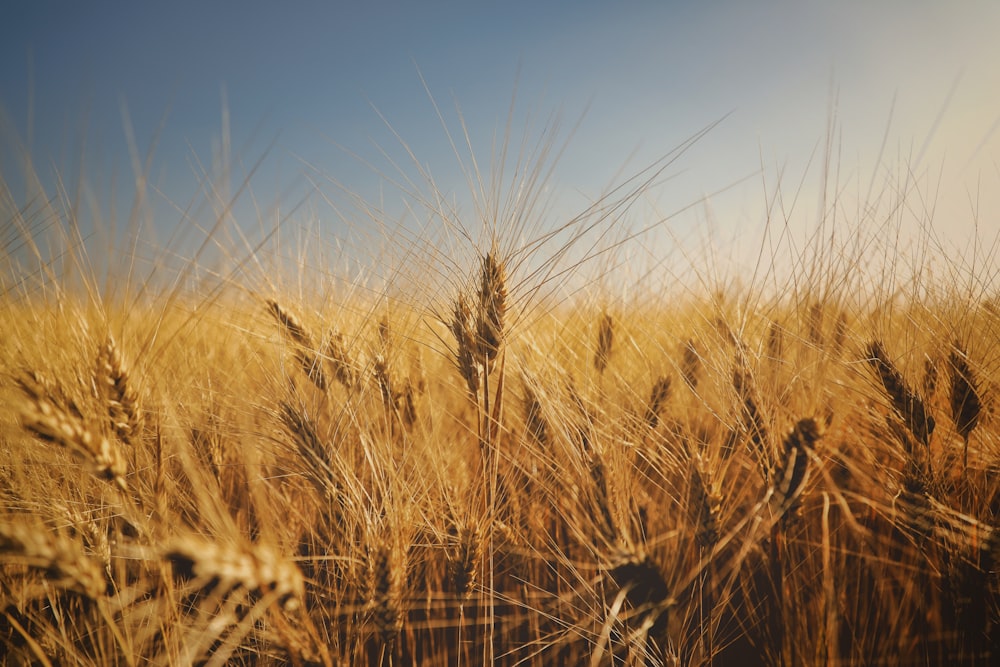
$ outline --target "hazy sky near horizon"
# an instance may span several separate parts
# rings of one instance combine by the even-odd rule
[[[458,105],[480,161],[488,162],[492,137],[502,130],[516,88],[514,143],[525,133],[536,138],[557,117],[565,131],[577,127],[548,185],[559,196],[552,208],[553,225],[601,194],[615,179],[646,166],[716,120],[724,120],[686,152],[668,171],[671,178],[648,193],[634,215],[663,217],[697,203],[661,226],[648,245],[712,242],[723,256],[755,253],[770,198],[782,191],[786,213],[772,214],[772,230],[786,216],[806,236],[835,196],[842,205],[841,226],[863,220],[865,205],[877,210],[865,224],[923,228],[967,251],[972,240],[991,247],[1000,229],[1000,39],[1000,2],[848,1],[565,2],[189,2],[15,2],[6,5],[0,25],[0,147],[8,147],[0,163],[10,184],[21,161],[13,156],[14,138],[28,148],[38,171],[76,175],[81,158],[88,187],[105,206],[128,193],[132,167],[126,129],[130,125],[143,158],[157,138],[151,175],[157,231],[165,238],[184,220],[179,209],[198,198],[199,168],[209,169],[227,124],[235,170],[233,189],[259,160],[251,182],[257,203],[292,209],[318,179],[326,199],[346,211],[350,203],[325,177],[393,210],[394,190],[363,162],[391,175],[392,167],[381,150],[415,174],[389,123],[449,197],[466,187],[421,77],[459,139]],[[345,224],[321,197],[299,211],[331,235],[366,233],[361,217]],[[251,200],[244,196],[238,211],[255,216]],[[831,157],[825,151],[829,128],[834,129]],[[824,162],[830,194],[823,200]]]

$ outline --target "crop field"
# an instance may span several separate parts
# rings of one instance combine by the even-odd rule
[[[1000,303],[990,263],[896,249],[891,231],[870,235],[862,249],[845,242],[801,247],[786,275],[728,277],[725,267],[697,266],[692,279],[616,277],[658,230],[632,238],[612,233],[656,173],[626,183],[551,234],[534,222],[544,169],[525,169],[512,182],[484,177],[466,222],[441,199],[424,198],[435,231],[398,235],[367,274],[328,265],[290,247],[250,246],[224,269],[194,253],[173,274],[129,268],[149,251],[123,250],[104,270],[74,227],[72,197],[20,201],[4,187],[0,362],[0,651],[10,665],[994,665],[999,660],[1000,432],[995,410],[999,365]],[[888,269],[873,270],[865,257],[889,256]],[[207,243],[225,247],[223,235],[209,231]]]

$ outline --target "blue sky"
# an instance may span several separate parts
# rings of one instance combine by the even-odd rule
[[[6,6],[0,26],[0,108],[4,115],[0,163],[8,183],[18,183],[12,140],[26,144],[38,171],[76,177],[81,153],[87,185],[106,212],[114,202],[122,219],[132,172],[124,109],[143,156],[158,136],[150,178],[160,193],[152,197],[156,233],[163,239],[201,215],[206,227],[213,217],[206,208],[185,217],[168,205],[198,201],[198,160],[209,167],[223,135],[223,110],[227,111],[235,184],[263,157],[251,183],[258,204],[292,209],[321,174],[370,199],[384,196],[388,210],[399,196],[356,157],[392,172],[378,146],[405,164],[406,157],[380,113],[434,175],[439,189],[460,198],[464,184],[420,77],[445,113],[450,130],[458,132],[457,103],[482,161],[517,89],[514,136],[537,134],[556,116],[567,130],[580,122],[551,180],[553,225],[592,200],[620,175],[637,171],[716,120],[726,119],[670,168],[671,179],[651,192],[635,210],[636,226],[681,209],[711,193],[723,192],[668,221],[646,243],[650,248],[711,243],[722,256],[752,257],[758,245],[768,200],[778,188],[789,199],[802,188],[791,220],[804,239],[820,218],[825,136],[834,119],[836,156],[830,160],[844,208],[856,214],[866,201],[892,208],[884,191],[916,183],[918,205],[902,226],[929,226],[963,253],[973,241],[990,246],[997,233],[1000,96],[1000,4],[993,2],[835,2],[766,0],[762,2],[373,2],[15,2]],[[313,198],[303,221],[332,236],[366,235],[364,219],[342,221],[322,199]],[[242,225],[260,227],[251,200],[238,202]],[[342,195],[327,183],[323,194],[337,206]]]

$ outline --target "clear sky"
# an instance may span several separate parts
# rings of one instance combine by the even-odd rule
[[[156,230],[165,240],[177,226],[193,223],[165,204],[198,202],[199,161],[209,170],[228,124],[235,186],[264,157],[250,182],[258,205],[292,209],[318,178],[330,177],[370,200],[383,196],[390,211],[399,196],[353,154],[388,174],[393,170],[378,148],[407,165],[407,157],[380,114],[435,176],[439,190],[460,198],[464,183],[420,77],[445,113],[451,131],[460,131],[454,105],[460,107],[480,160],[488,161],[491,138],[502,127],[516,87],[515,136],[537,136],[554,116],[575,132],[549,183],[556,196],[551,225],[587,204],[623,174],[637,171],[718,119],[726,118],[673,165],[670,180],[652,190],[635,209],[634,227],[720,193],[660,226],[645,242],[648,249],[713,246],[720,257],[754,256],[770,198],[781,190],[787,211],[795,191],[802,191],[789,217],[803,239],[821,218],[823,163],[831,164],[826,181],[846,212],[836,223],[846,229],[863,218],[864,203],[878,210],[868,224],[927,228],[963,253],[974,242],[991,247],[1000,227],[1000,39],[1000,3],[854,0],[647,2],[633,1],[375,2],[141,2],[14,0],[5,5],[0,23],[1,166],[8,183],[17,184],[15,141],[25,144],[42,176],[56,170],[73,179],[82,156],[87,187],[105,210],[130,193],[131,173],[126,117],[143,156],[158,136],[151,175]],[[329,236],[365,235],[368,222],[359,217],[344,223],[321,197],[298,212]],[[321,192],[350,218],[348,198],[327,183]],[[243,197],[235,210],[254,218],[253,200]],[[907,188],[907,215],[890,213]],[[208,209],[187,216],[210,227]],[[833,126],[833,158],[823,151]]]

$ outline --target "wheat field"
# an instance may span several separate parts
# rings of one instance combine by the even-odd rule
[[[800,256],[776,290],[762,290],[747,282],[634,283],[626,297],[615,292],[616,253],[630,253],[628,238],[572,253],[582,229],[612,229],[649,181],[609,193],[546,246],[532,220],[534,202],[483,178],[481,221],[463,226],[439,203],[439,217],[462,242],[443,252],[431,237],[405,236],[382,284],[254,248],[234,271],[199,277],[197,257],[169,280],[145,278],[124,268],[98,277],[63,208],[54,212],[58,254],[37,241],[38,212],[5,190],[0,359],[0,645],[9,665],[897,665],[994,664],[998,658],[1000,448],[994,408],[1000,311],[988,267],[977,272],[954,260],[936,274],[898,258],[891,287],[852,260],[847,245]],[[522,173],[536,194],[538,169]]]

